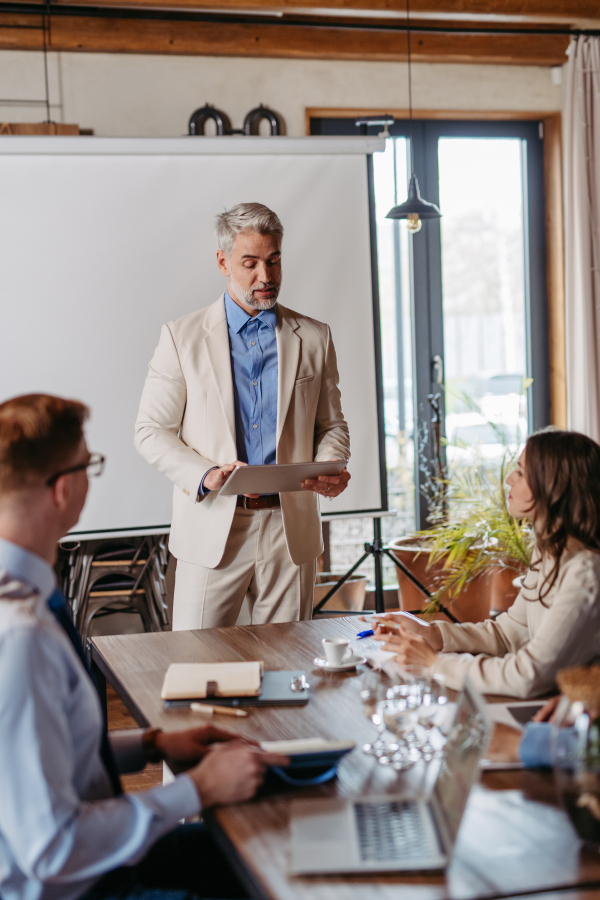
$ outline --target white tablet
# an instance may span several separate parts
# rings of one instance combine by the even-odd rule
[[[235,469],[219,492],[223,496],[253,494],[267,494],[300,491],[302,483],[308,479],[315,479],[322,475],[338,475],[347,464],[348,460],[337,460],[333,461],[286,464],[277,464],[254,466],[240,466]]]

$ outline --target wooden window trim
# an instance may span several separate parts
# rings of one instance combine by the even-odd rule
[[[562,167],[562,121],[560,112],[511,111],[413,110],[414,119],[451,120],[505,121],[515,120],[542,121],[544,129],[544,164],[546,243],[546,267],[549,344],[550,418],[552,424],[563,428],[567,428],[565,303],[564,262],[564,221]],[[310,134],[310,118],[348,118],[364,116],[390,115],[397,119],[409,119],[408,109],[372,108],[306,108],[306,135]]]

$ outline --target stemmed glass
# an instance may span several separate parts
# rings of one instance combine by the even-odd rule
[[[439,675],[433,675],[424,685],[415,718],[418,731],[425,734],[425,740],[417,739],[417,746],[427,761],[436,755],[438,748],[433,746],[431,740],[433,731],[436,730],[443,735],[444,706],[447,702],[447,696],[445,686],[445,679]]]
[[[383,736],[385,729],[382,710],[386,696],[386,687],[378,675],[372,672],[364,675],[361,682],[360,697],[365,715],[375,726],[378,733],[375,742],[363,744],[363,752],[368,755],[374,756],[379,758],[394,750],[398,749],[397,745],[388,745]]]
[[[415,764],[420,755],[413,746],[413,732],[416,712],[419,708],[420,696],[419,686],[415,684],[404,684],[396,686],[388,692],[388,698],[384,703],[380,704],[384,722],[387,729],[399,739],[399,745],[389,745],[389,750],[395,751],[379,757],[379,763],[385,766],[389,765],[398,771],[409,768]]]
[[[417,664],[408,664],[401,667],[400,671],[396,677],[396,683],[392,691],[392,696],[401,696],[407,692],[409,693],[411,698],[410,703],[413,710],[420,705],[422,695],[426,690],[428,686],[430,677],[428,666]],[[406,735],[406,740],[411,747],[417,743],[417,737],[412,728]],[[410,719],[414,726],[416,722],[414,714]]]

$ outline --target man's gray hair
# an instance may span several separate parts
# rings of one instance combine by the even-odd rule
[[[284,230],[280,220],[274,212],[264,205],[259,203],[240,203],[216,217],[215,228],[218,249],[224,252],[229,259],[231,255],[237,235],[244,232],[254,232],[267,235],[275,235],[281,240],[283,236]]]

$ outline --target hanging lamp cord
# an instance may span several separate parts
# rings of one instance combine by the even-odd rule
[[[408,76],[409,115],[409,141],[410,165],[411,177],[414,173],[413,156],[413,126],[412,103],[412,80],[411,57],[411,41],[410,18],[410,0],[406,0],[407,34],[407,54]]]
[[[48,38],[50,38],[50,0],[46,0],[45,11],[42,16],[43,46],[43,53],[45,88],[46,122],[50,124],[50,106],[49,87],[48,64],[48,57],[47,52]]]

